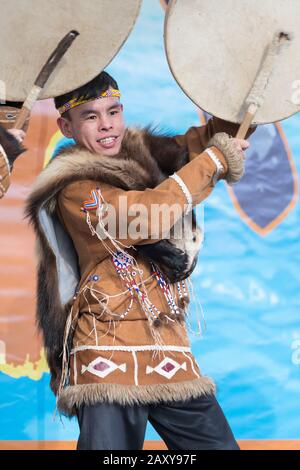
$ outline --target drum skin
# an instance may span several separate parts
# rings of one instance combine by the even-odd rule
[[[273,37],[278,31],[288,32],[292,37],[290,44],[278,57],[267,88],[264,103],[255,117],[254,123],[261,124],[280,121],[300,111],[300,62],[299,58],[300,42],[300,0],[221,0],[190,0],[186,1],[174,0],[169,3],[165,21],[165,49],[169,65],[175,79],[183,90],[193,102],[203,110],[215,116],[236,123],[242,122],[246,109],[244,102],[252,87]]]
[[[109,63],[118,52],[132,30],[140,9],[141,0],[33,0],[1,0],[0,31],[1,52],[0,57],[0,101],[24,101],[31,89],[35,80],[41,69],[61,39],[71,30],[77,30],[80,34],[66,53],[50,78],[39,99],[58,96],[85,84],[101,72]]]

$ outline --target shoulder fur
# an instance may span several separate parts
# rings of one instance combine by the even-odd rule
[[[79,180],[92,180],[101,181],[110,185],[119,187],[126,190],[131,189],[143,189],[146,187],[153,187],[159,183],[164,178],[163,174],[144,141],[143,132],[131,129],[127,129],[123,140],[122,147],[118,155],[111,157],[93,153],[87,149],[78,145],[69,146],[61,150],[58,154],[40,174],[37,178],[32,188],[27,204],[27,215],[31,216],[35,208],[48,201],[62,189],[72,182]]]

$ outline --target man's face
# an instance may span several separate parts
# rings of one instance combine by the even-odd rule
[[[91,152],[101,154],[107,156],[113,156],[119,153],[125,130],[125,124],[123,114],[123,107],[118,98],[114,97],[107,97],[105,98],[97,99],[77,106],[69,111],[70,120],[60,117],[57,122],[63,134],[67,137],[72,138],[78,143],[90,150]]]

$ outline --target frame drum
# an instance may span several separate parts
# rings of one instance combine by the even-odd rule
[[[241,123],[247,108],[245,101],[252,88],[269,46],[275,34],[281,31],[290,33],[292,40],[290,45],[278,57],[266,90],[264,103],[258,110],[253,123],[262,124],[280,121],[298,112],[300,108],[300,0],[186,0],[188,1],[173,0],[169,3],[165,20],[165,48],[169,66],[177,83],[193,102],[202,109],[214,116],[236,123]]]
[[[129,35],[139,14],[141,0],[1,0],[0,29],[0,101],[24,101],[31,89],[38,73],[61,39],[71,30],[77,30],[80,34],[67,52],[51,76],[39,99],[54,97],[70,91],[90,81],[104,69],[118,52]]]

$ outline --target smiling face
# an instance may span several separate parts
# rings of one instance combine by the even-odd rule
[[[57,123],[62,133],[67,137],[72,138],[79,144],[87,148],[92,152],[108,156],[114,156],[119,153],[124,135],[125,131],[125,124],[123,114],[123,107],[118,97],[106,97],[87,102],[77,106],[69,110],[68,113],[70,119],[62,117],[58,118]]]

